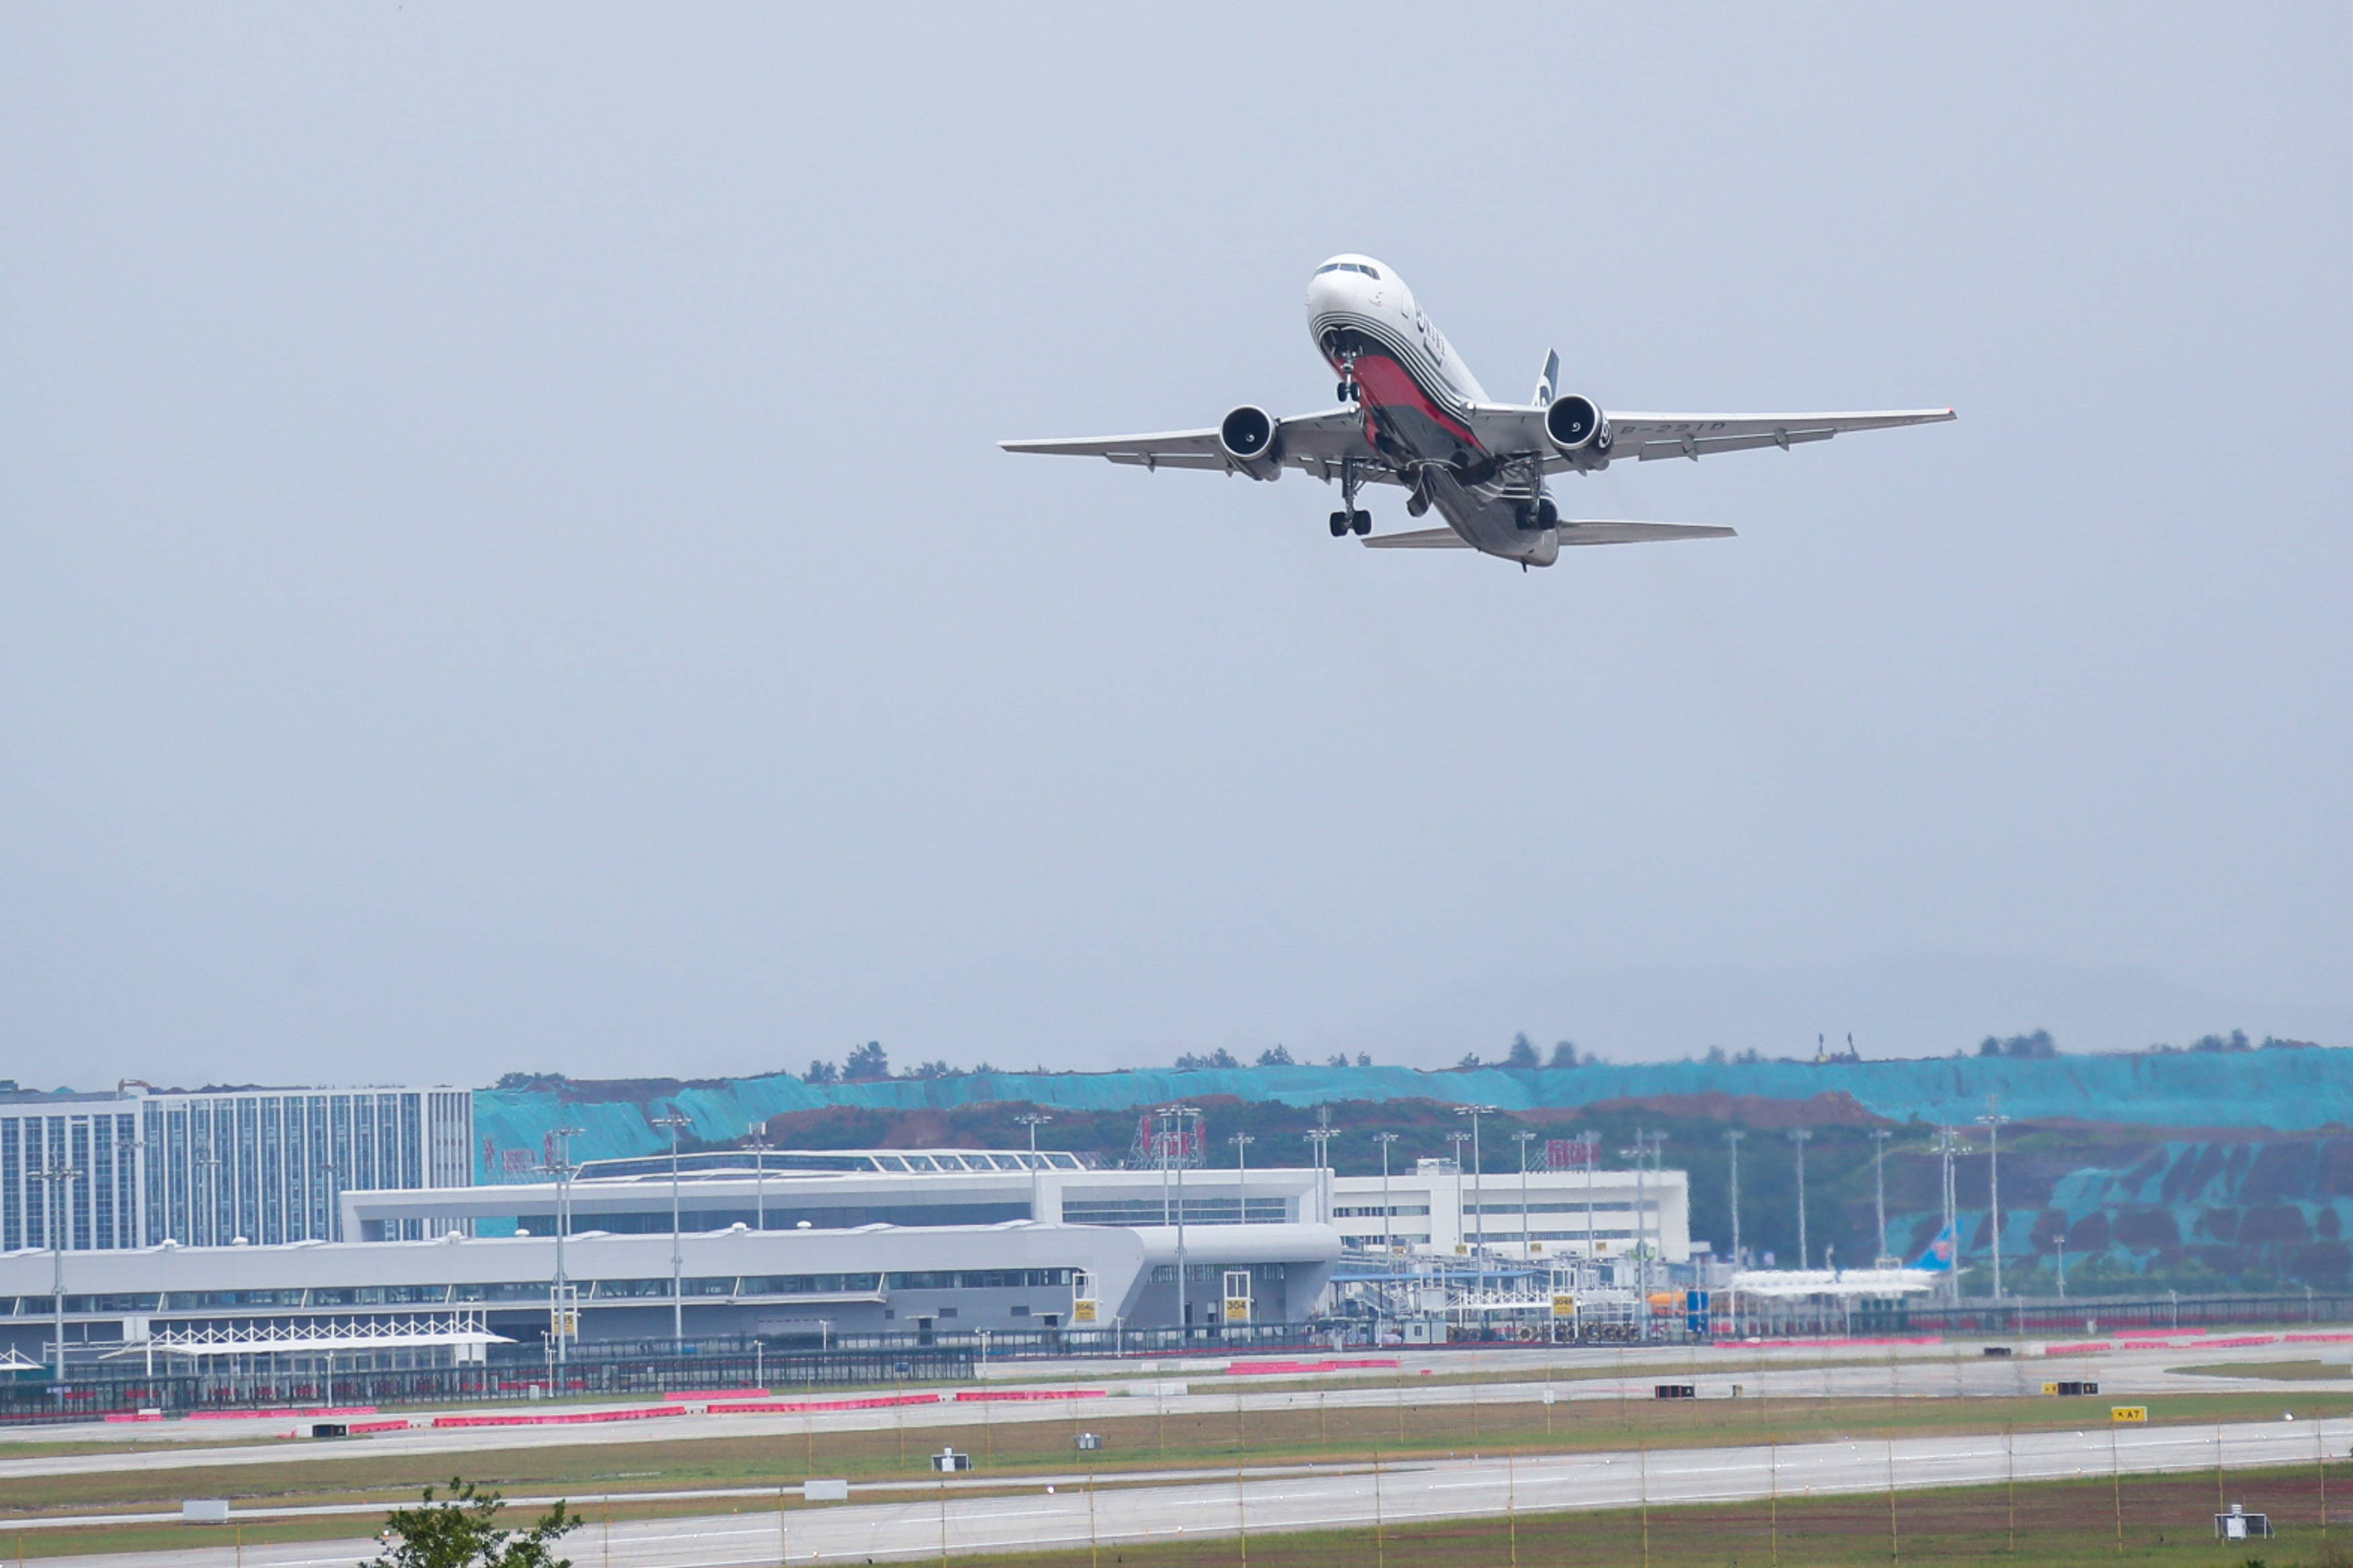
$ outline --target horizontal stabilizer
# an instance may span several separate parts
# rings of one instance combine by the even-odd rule
[[[1563,521],[1558,526],[1558,540],[1562,547],[1635,542],[1663,542],[1736,536],[1736,531],[1728,527],[1623,521]]]
[[[1366,548],[1404,549],[1466,549],[1472,547],[1450,528],[1439,528],[1364,537],[1361,542]]]

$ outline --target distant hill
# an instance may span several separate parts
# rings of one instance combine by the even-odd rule
[[[1459,1104],[1498,1107],[1486,1128],[1487,1168],[1507,1200],[1519,1130],[1552,1138],[1593,1129],[1609,1163],[1638,1127],[1668,1133],[1667,1162],[1692,1173],[1694,1235],[1730,1244],[1726,1130],[1747,1131],[1742,1160],[1743,1239],[1753,1252],[1795,1261],[1794,1154],[1782,1131],[1807,1126],[1810,1232],[1852,1265],[1883,1249],[1910,1257],[1933,1235],[1940,1178],[1926,1131],[1940,1122],[1961,1127],[1978,1151],[1989,1096],[2013,1121],[2003,1131],[2003,1250],[2012,1289],[2051,1289],[2063,1240],[2073,1289],[2347,1284],[2353,1260],[2353,1139],[2336,1131],[2353,1121],[2353,1050],[2282,1048],[2094,1056],[1807,1062],[1691,1062],[1527,1069],[1302,1066],[1073,1073],[970,1073],[815,1085],[786,1073],[742,1079],[595,1082],[549,1079],[476,1094],[479,1173],[489,1182],[529,1176],[555,1126],[576,1126],[575,1158],[646,1154],[668,1147],[650,1119],[682,1113],[695,1145],[730,1144],[764,1127],[780,1147],[1016,1146],[1027,1134],[1014,1117],[1033,1109],[1054,1116],[1041,1142],[1109,1163],[1125,1157],[1145,1109],[1183,1100],[1208,1110],[1212,1164],[1231,1164],[1230,1133],[1253,1135],[1252,1164],[1299,1163],[1318,1107],[1340,1131],[1332,1155],[1344,1172],[1378,1169],[1373,1130],[1398,1131],[1398,1161],[1447,1153]],[[1965,1257],[1985,1259],[1992,1241],[1982,1152],[1960,1163]],[[1887,1234],[1875,1237],[1870,1129],[1887,1127]]]

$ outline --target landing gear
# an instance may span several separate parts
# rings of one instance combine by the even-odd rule
[[[1343,507],[1330,515],[1329,523],[1333,538],[1343,538],[1352,531],[1360,537],[1370,533],[1371,517],[1369,511],[1356,507],[1355,498],[1360,484],[1356,461],[1352,458],[1343,458],[1341,466],[1341,485]]]

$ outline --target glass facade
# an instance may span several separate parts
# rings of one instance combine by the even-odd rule
[[[360,1091],[259,1090],[160,1094],[133,1088],[119,1095],[24,1096],[0,1101],[0,1250],[48,1247],[59,1237],[71,1251],[154,1246],[169,1238],[187,1247],[341,1238],[338,1194],[346,1188],[417,1188],[428,1184],[464,1185],[470,1183],[471,1095],[464,1090],[377,1089]],[[428,1221],[403,1221],[403,1238],[420,1239]]]

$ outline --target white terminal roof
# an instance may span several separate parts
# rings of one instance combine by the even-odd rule
[[[1943,1276],[1915,1268],[1873,1269],[1744,1270],[1734,1274],[1730,1289],[1740,1294],[1774,1299],[1799,1299],[1818,1297],[1875,1299],[1928,1291]]]

